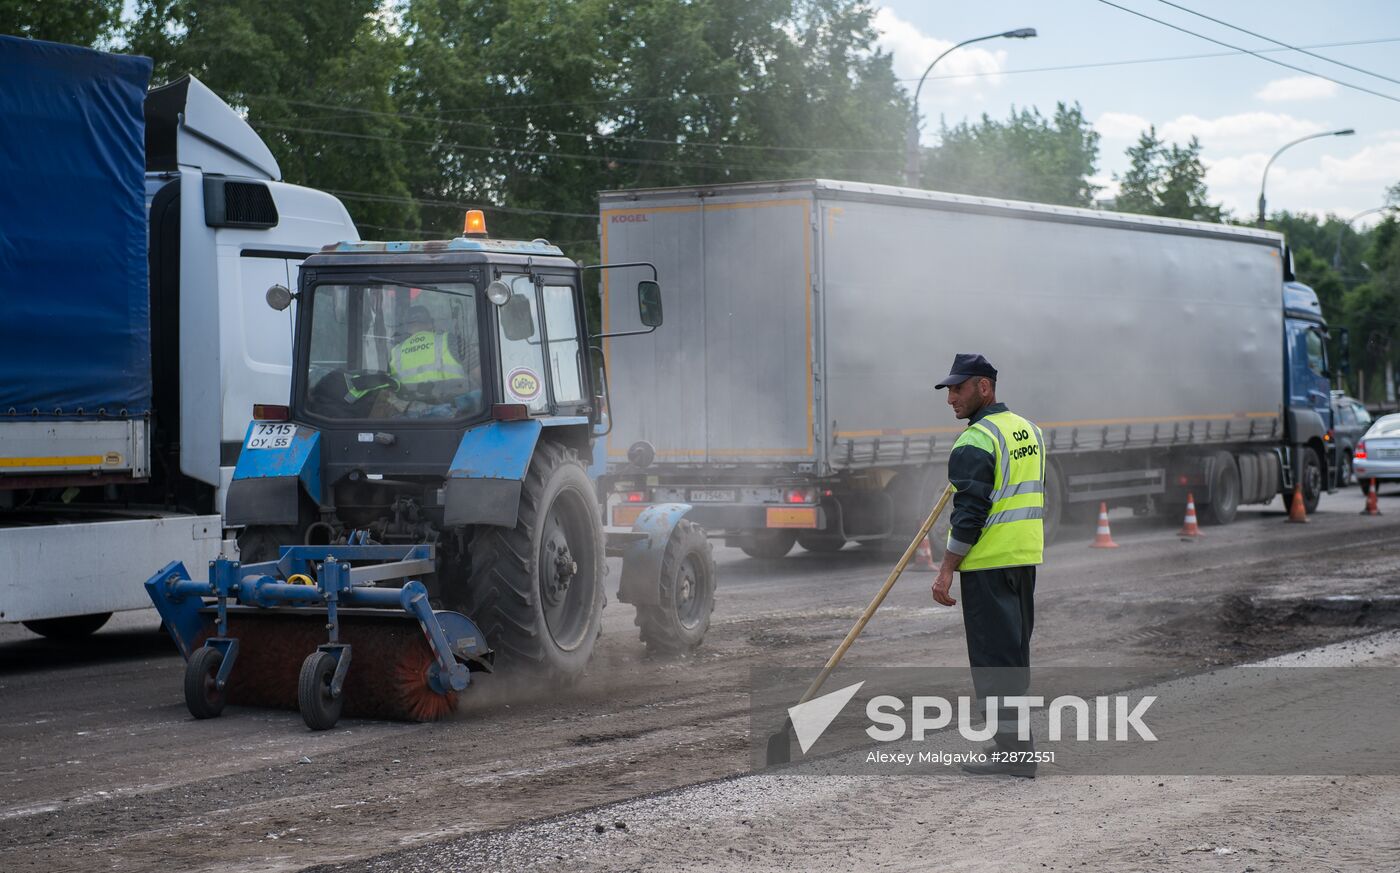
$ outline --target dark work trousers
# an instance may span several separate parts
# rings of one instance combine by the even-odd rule
[[[975,692],[984,705],[988,696],[1005,697],[1026,694],[1029,688],[1030,670],[1030,641],[1033,627],[1036,566],[1018,566],[961,573],[961,590],[967,646]],[[997,745],[1010,750],[1029,751],[1034,747],[1031,742],[1016,739],[1016,709],[1001,709],[998,715]]]

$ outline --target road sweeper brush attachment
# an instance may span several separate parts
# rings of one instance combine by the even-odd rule
[[[457,694],[471,684],[470,667],[489,668],[490,654],[480,630],[461,613],[431,609],[426,588],[417,578],[434,571],[433,546],[344,545],[282,547],[279,561],[245,565],[222,557],[210,564],[208,581],[192,580],[181,562],[173,562],[146,582],[147,591],[187,662],[184,683],[186,704],[196,719],[218,716],[226,704],[299,709],[310,729],[330,729],[341,715],[420,721],[439,719],[455,708]]]

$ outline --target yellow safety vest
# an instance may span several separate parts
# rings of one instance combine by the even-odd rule
[[[395,347],[391,352],[390,372],[402,384],[415,384],[466,378],[463,367],[447,349],[445,335],[426,330],[415,332]]]
[[[995,468],[992,503],[980,537],[965,556],[959,567],[962,572],[1016,566],[1037,565],[1043,562],[1043,534],[1045,458],[1043,435],[1036,425],[1010,411],[989,414],[968,427],[954,444],[954,448],[969,445],[994,454]]]

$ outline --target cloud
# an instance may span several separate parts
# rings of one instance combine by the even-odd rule
[[[1180,116],[1158,126],[1158,133],[1165,141],[1183,143],[1196,136],[1208,147],[1226,150],[1273,149],[1291,140],[1327,129],[1323,124],[1298,118],[1284,113],[1248,112],[1208,119],[1189,114]]]
[[[1269,82],[1255,94],[1256,98],[1269,102],[1280,102],[1322,99],[1334,96],[1338,90],[1336,83],[1313,76],[1299,76],[1273,80]]]
[[[1370,137],[1367,145],[1350,154],[1290,151],[1270,167],[1267,190],[1269,210],[1284,209],[1322,213],[1328,211],[1349,215],[1383,202],[1385,188],[1400,180],[1400,132],[1388,132],[1387,136]],[[1204,159],[1207,169],[1207,183],[1212,197],[1223,200],[1238,212],[1243,211],[1257,196],[1264,168],[1273,151],[1260,151]],[[1367,200],[1371,202],[1358,208],[1351,207]]]
[[[1149,128],[1151,122],[1144,117],[1128,113],[1114,112],[1103,112],[1093,123],[1095,130],[1106,140],[1136,141],[1141,133]]]
[[[912,93],[919,77],[933,60],[957,43],[926,35],[915,25],[901,18],[892,10],[882,7],[876,11],[873,21],[880,47],[891,54],[896,76],[905,81],[905,87]],[[975,45],[962,48],[944,58],[930,74],[921,93],[921,103],[927,103],[929,94],[973,93],[989,85],[999,84],[1006,57],[1005,50],[991,50]],[[949,76],[968,76],[972,74],[994,74],[965,78],[933,78]]]

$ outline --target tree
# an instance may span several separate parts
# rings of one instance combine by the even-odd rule
[[[366,235],[417,228],[417,209],[408,197],[402,123],[398,118],[391,86],[405,57],[402,41],[386,23],[378,0],[305,0],[295,3],[269,3],[262,0],[140,0],[129,34],[132,49],[153,57],[157,83],[192,73],[232,105],[247,111],[247,119],[274,151],[286,180],[339,193]]]
[[[1091,206],[1098,187],[1088,181],[1096,170],[1099,136],[1085,119],[1078,104],[1071,106],[1058,102],[1053,119],[1047,119],[1036,109],[1013,110],[1005,122],[997,122],[984,114],[976,125],[964,121],[951,128],[942,124],[940,145],[925,151],[921,178],[931,187],[940,190],[1075,206]]]
[[[0,0],[0,33],[96,48],[108,47],[116,32],[123,4],[122,0]]]
[[[1120,184],[1114,207],[1119,211],[1148,215],[1216,222],[1223,220],[1224,212],[1220,206],[1209,204],[1205,181],[1205,169],[1200,159],[1201,144],[1194,135],[1186,146],[1167,145],[1157,136],[1154,125],[1141,134],[1137,143],[1126,150],[1131,163],[1128,171],[1114,178]]]
[[[1396,342],[1400,329],[1400,257],[1400,223],[1393,214],[1387,216],[1374,230],[1367,261],[1370,266],[1370,280],[1346,292],[1344,300],[1345,317],[1352,334],[1352,360],[1363,371],[1384,374],[1385,403],[1395,404],[1394,353],[1400,350],[1400,343]]]

